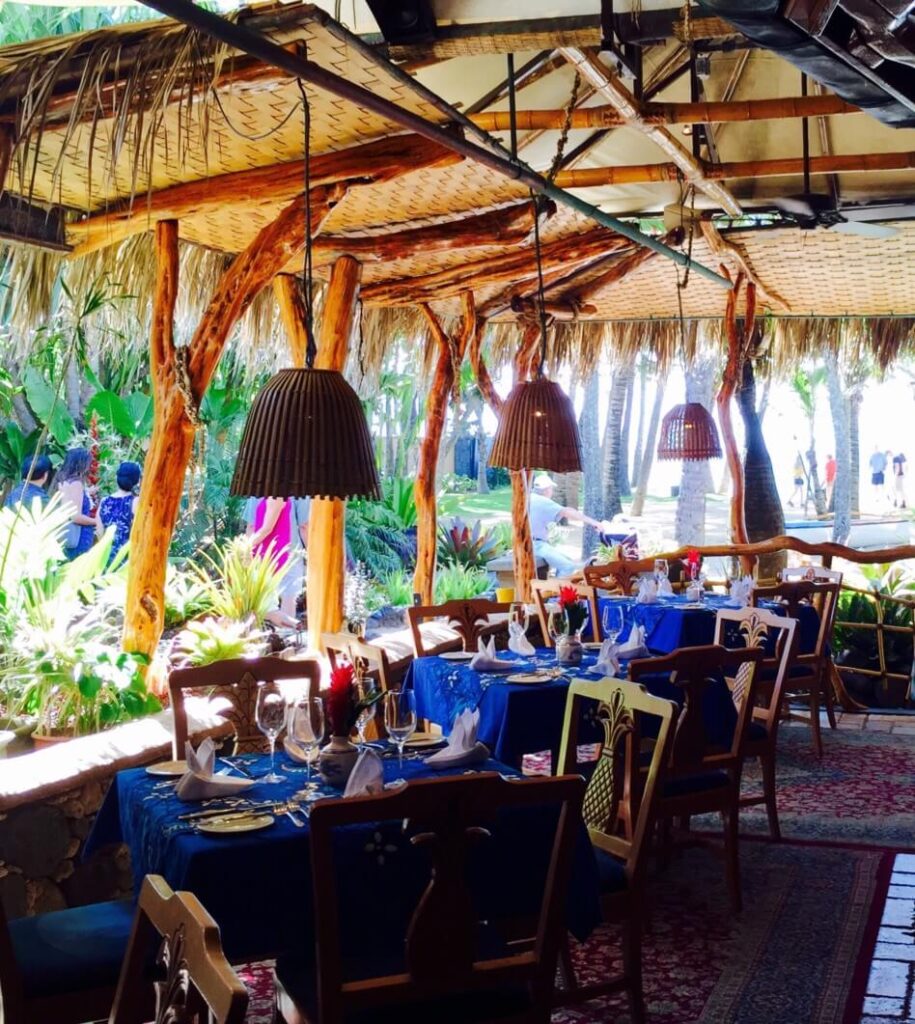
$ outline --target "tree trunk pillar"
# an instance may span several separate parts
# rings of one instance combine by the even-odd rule
[[[287,274],[279,274],[273,280],[273,288],[289,345],[292,366],[296,368],[304,368],[306,364],[307,343],[306,312],[301,282],[294,276]]]
[[[309,639],[311,648],[321,649],[321,633],[339,631],[343,616],[345,565],[345,502],[339,499],[313,498],[309,519],[306,586]],[[361,277],[361,264],[350,256],[341,256],[333,266],[323,311],[315,367],[343,371],[354,322]]]

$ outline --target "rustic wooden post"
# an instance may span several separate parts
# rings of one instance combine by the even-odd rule
[[[311,505],[308,540],[306,593],[310,647],[321,650],[321,633],[338,631],[342,623],[345,573],[345,501],[338,499],[314,498]],[[358,299],[362,268],[360,263],[350,256],[341,256],[333,265],[322,314],[315,367],[319,369],[343,370],[353,329]]]
[[[419,305],[430,327],[439,351],[432,382],[427,395],[424,435],[421,443],[414,492],[417,514],[417,555],[413,586],[414,592],[420,594],[423,605],[433,602],[437,549],[437,515],[435,485],[437,464],[448,404],[463,358],[476,324],[476,315],[472,292],[462,292],[462,322],[456,337],[450,339],[435,314],[425,302]]]
[[[744,281],[744,274],[738,274],[732,290],[728,293],[725,317],[728,353],[720,389],[716,399],[727,463],[732,477],[732,493],[730,509],[730,537],[732,544],[749,544],[744,512],[745,492],[744,472],[731,417],[731,401],[742,378],[743,361],[746,356],[746,338],[751,335],[755,316],[756,287],[751,283],[747,283],[746,306],[746,321],[742,330],[737,321],[737,305],[740,289]],[[741,555],[742,571],[752,572],[753,558]],[[722,266],[722,272],[727,276],[727,270]]]
[[[298,278],[288,274],[278,274],[273,281],[274,292],[288,340],[292,364],[296,368],[304,368],[306,364],[307,340],[305,303],[301,283]]]

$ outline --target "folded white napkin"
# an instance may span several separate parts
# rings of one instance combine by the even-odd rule
[[[673,596],[673,589],[669,579],[664,576],[659,583],[657,592],[659,596]]]
[[[349,797],[371,795],[381,793],[384,788],[384,775],[382,758],[371,748],[365,748],[360,754],[347,781],[343,794],[344,798]]]
[[[527,638],[523,624],[516,621],[510,621],[508,625],[508,631],[509,635],[508,646],[509,650],[517,654],[524,656],[530,656],[535,653],[535,649]]]
[[[649,657],[650,653],[645,643],[646,631],[644,627],[634,622],[628,638],[618,649],[618,655],[619,659],[632,660],[640,658]]]
[[[615,676],[618,672],[620,667],[619,654],[620,647],[615,641],[605,640],[601,645],[600,651],[595,665],[592,671],[598,672],[604,676]]]
[[[426,758],[426,765],[437,768],[456,767],[473,764],[486,760],[489,756],[489,750],[485,744],[477,741],[477,734],[479,723],[479,710],[464,709],[456,718],[445,748]]]
[[[730,591],[730,597],[728,604],[737,608],[747,607],[751,602],[752,595],[755,584],[753,579],[749,574],[740,579],[736,580],[732,583]]]
[[[504,663],[499,661],[496,656],[495,645],[495,638],[491,637],[488,644],[485,644],[482,637],[478,637],[478,651],[474,655],[469,664],[472,669],[482,672],[497,670],[504,667]]]
[[[639,583],[638,593],[636,599],[636,603],[643,604],[656,603],[658,596],[658,584],[654,579],[648,578],[642,578]]]
[[[216,747],[212,739],[206,738],[195,752],[190,742],[186,743],[187,772],[180,779],[176,787],[176,794],[180,800],[193,801],[222,796],[227,796],[249,788],[255,784],[256,780],[214,773]]]

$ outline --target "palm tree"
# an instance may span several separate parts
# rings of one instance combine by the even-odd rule
[[[851,465],[849,403],[843,390],[837,354],[828,348],[825,357],[826,380],[835,438],[835,456],[837,468],[833,493],[834,521],[832,540],[838,543],[845,543],[850,535],[851,525]]]
[[[859,354],[845,370],[845,383],[848,395],[849,411],[850,486],[850,498],[852,514],[858,514],[860,510],[860,436],[859,421],[864,385],[873,372],[873,367],[871,362]]]
[[[634,371],[628,376],[625,398],[625,410],[623,416],[620,435],[620,457],[618,465],[618,485],[621,498],[630,498],[632,493],[628,466],[632,417],[632,409],[635,396],[635,375]]]
[[[636,429],[635,446],[632,464],[631,481],[633,487],[637,486],[642,463],[645,425],[645,417],[647,397],[647,387],[649,371],[649,360],[645,355],[641,355],[638,362],[639,393],[638,416]]]
[[[653,465],[660,423],[666,384],[665,378],[659,375],[656,379],[655,394],[644,447],[639,470],[636,479],[637,483],[630,513],[634,517],[641,516],[643,512],[651,470]]]
[[[804,412],[808,422],[809,443],[806,454],[816,513],[820,516],[826,512],[826,503],[825,488],[821,485],[818,474],[815,439],[815,422],[817,402],[817,390],[826,380],[826,367],[820,367],[812,371],[798,368],[790,382],[792,388]]]
[[[610,394],[609,405],[604,436],[603,452],[604,518],[609,520],[623,511],[619,484],[620,474],[620,464],[623,457],[621,441],[622,424],[626,395],[634,375],[634,366],[630,363],[622,365],[614,374]]]
[[[682,463],[681,480],[675,523],[675,536],[679,546],[689,545],[701,546],[705,541],[706,495],[709,489],[710,479],[708,462],[689,460]],[[711,405],[711,383],[714,376],[715,360],[710,357],[702,357],[685,367],[686,401],[702,404],[708,410]]]
[[[599,371],[595,367],[584,386],[584,399],[579,425],[583,456],[584,513],[596,519],[602,517],[602,488],[599,425],[598,418],[599,388]],[[594,528],[586,525],[582,533],[582,558],[587,560],[593,552],[598,537]]]

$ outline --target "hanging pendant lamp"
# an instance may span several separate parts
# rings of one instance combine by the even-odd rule
[[[711,414],[701,403],[692,402],[675,406],[665,416],[660,427],[660,440],[657,453],[659,460],[703,461],[721,457],[722,453],[716,426]]]
[[[534,209],[534,234],[538,279],[538,298],[541,352],[536,379],[517,383],[504,402],[489,460],[490,465],[515,470],[539,469],[561,473],[582,471],[582,451],[577,421],[572,403],[557,382],[549,380],[544,374],[547,333],[539,231],[539,212],[536,200],[532,200]]]
[[[314,368],[316,349],[313,333],[310,183],[310,111],[305,90],[299,82],[305,121],[305,231],[304,298],[307,342],[306,368],[287,368],[275,374],[255,398],[247,419],[230,489],[232,495],[267,497],[381,498],[381,492],[371,436],[362,405],[356,393],[339,371]]]

